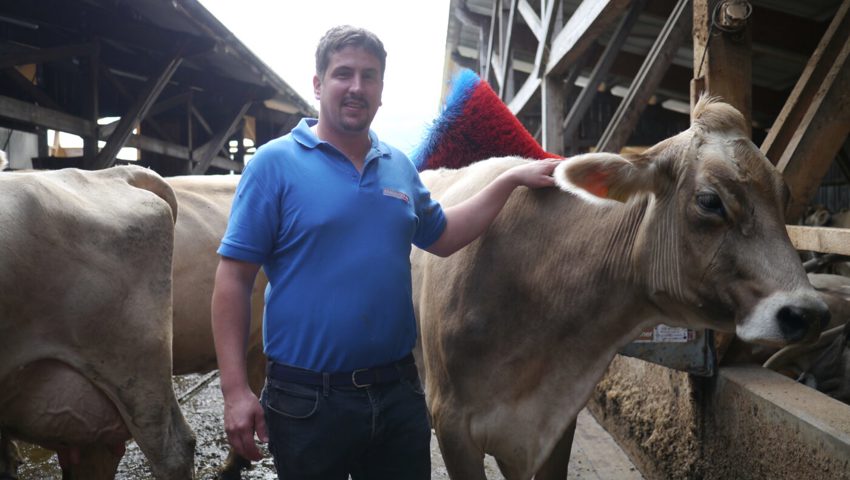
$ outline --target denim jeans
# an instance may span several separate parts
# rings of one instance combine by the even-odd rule
[[[430,426],[422,389],[418,380],[402,379],[395,382],[373,385],[367,388],[314,386],[280,381],[268,378],[261,398],[270,438],[269,449],[273,457],[279,480],[346,480],[350,473],[352,480],[430,480]]]

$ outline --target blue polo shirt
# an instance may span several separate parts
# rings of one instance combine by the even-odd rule
[[[382,142],[370,131],[371,146],[361,175],[347,158],[332,145],[317,138],[310,128],[317,120],[305,119],[289,134],[260,147],[245,169],[234,197],[228,226],[218,251],[219,255],[262,265],[270,283],[267,288],[263,330],[266,355],[277,362],[317,371],[340,372],[384,364],[400,359],[412,350],[416,336],[409,257],[412,244],[427,249],[446,228],[443,210],[423,185],[412,162],[402,153]]]

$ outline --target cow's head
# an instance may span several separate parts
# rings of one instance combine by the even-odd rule
[[[748,137],[743,115],[727,104],[705,97],[695,106],[691,128],[654,146],[642,154],[628,159],[614,154],[600,153],[577,156],[560,165],[554,174],[560,186],[592,201],[620,201],[645,211],[636,217],[636,235],[629,251],[633,274],[648,290],[651,299],[672,318],[681,318],[691,325],[736,332],[743,340],[760,343],[777,344],[815,339],[829,317],[829,311],[813,290],[786,233],[783,215],[787,192],[781,176]]]

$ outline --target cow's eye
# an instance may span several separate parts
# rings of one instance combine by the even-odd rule
[[[711,192],[697,194],[696,199],[700,208],[707,212],[722,216],[724,215],[724,208],[722,200],[718,194]]]

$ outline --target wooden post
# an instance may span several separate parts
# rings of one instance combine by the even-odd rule
[[[691,106],[693,107],[701,94],[705,92],[719,97],[737,109],[744,115],[747,125],[751,127],[752,111],[752,65],[751,26],[747,23],[748,17],[741,23],[734,26],[730,17],[737,15],[747,17],[752,8],[747,0],[694,0],[693,9],[694,77],[691,87]]]

